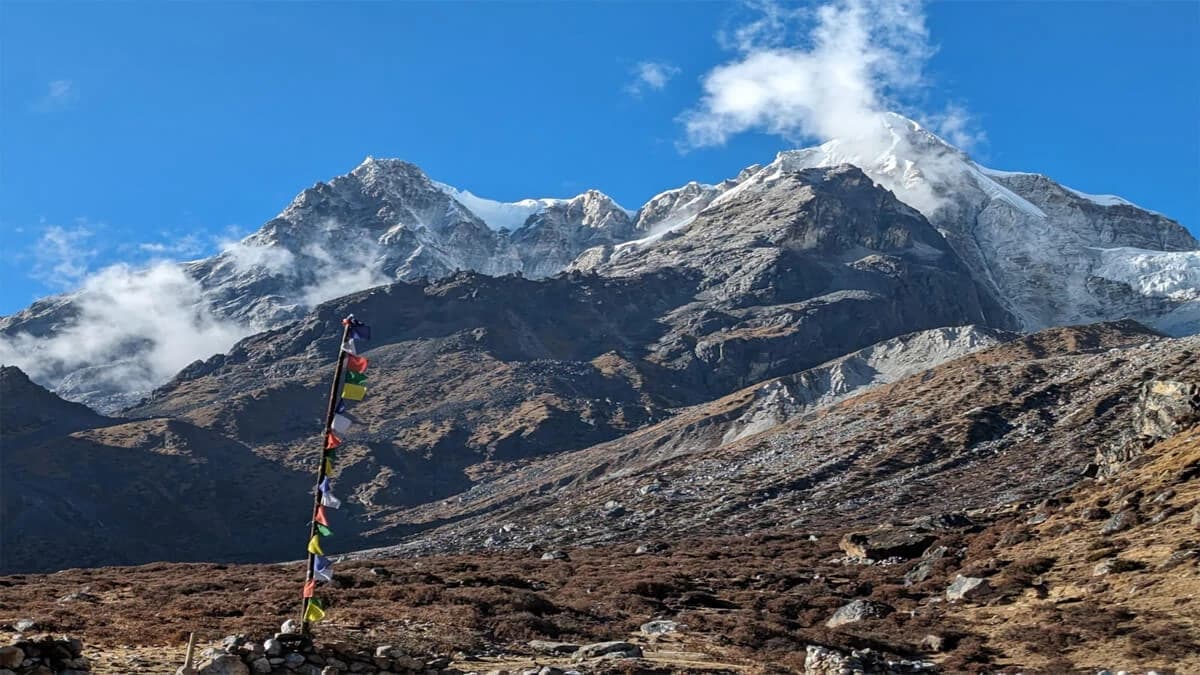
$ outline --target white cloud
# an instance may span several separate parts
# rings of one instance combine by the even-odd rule
[[[31,273],[32,277],[58,290],[65,290],[73,287],[89,272],[91,260],[97,255],[97,250],[89,246],[88,242],[93,235],[93,230],[84,222],[79,222],[74,227],[68,228],[56,225],[52,225],[45,228],[31,251],[33,262]]]
[[[632,95],[639,96],[648,91],[658,91],[664,89],[670,80],[680,73],[680,69],[668,63],[645,61],[637,64],[633,70],[634,79],[626,87],[626,91]]]
[[[67,79],[51,80],[47,85],[46,92],[32,104],[34,110],[40,112],[48,112],[65,109],[78,100],[79,94],[78,87],[74,81]]]
[[[196,359],[224,351],[250,332],[245,327],[214,317],[203,304],[200,285],[186,275],[179,265],[163,262],[144,269],[122,264],[110,266],[88,277],[71,296],[77,312],[48,338],[21,334],[0,338],[0,362],[17,365],[35,379],[56,379],[64,373],[83,367],[98,369],[104,379],[123,391],[144,391],[162,383]]]
[[[818,7],[793,9],[772,1],[752,4],[758,18],[719,35],[722,44],[738,52],[733,59],[714,68],[703,77],[704,94],[697,106],[680,116],[687,136],[682,149],[725,144],[734,135],[755,130],[777,135],[797,144],[814,140],[866,138],[881,135],[879,115],[889,110],[906,109],[906,101],[917,97],[928,84],[923,69],[933,52],[921,3],[916,0],[834,0]],[[945,128],[958,140],[972,138],[966,109],[959,107],[945,113]]]

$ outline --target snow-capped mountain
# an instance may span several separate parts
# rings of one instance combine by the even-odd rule
[[[755,165],[718,184],[691,183],[659,193],[633,212],[595,189],[571,198],[499,202],[432,180],[418,166],[398,160],[369,158],[348,174],[309,187],[255,233],[210,258],[154,271],[167,285],[129,269],[114,289],[95,282],[72,294],[39,300],[27,309],[0,320],[0,359],[13,362],[65,397],[115,411],[193,361],[230,346],[237,338],[287,323],[325,300],[391,281],[441,278],[458,270],[545,277],[570,268],[625,275],[664,265],[689,267],[688,252],[670,242],[687,234],[700,217],[719,212],[727,232],[705,227],[703,240],[746,241],[743,250],[726,249],[720,262],[735,278],[748,277],[731,267],[752,268],[763,242],[754,239],[755,195],[780,198],[779,181],[806,169],[852,164],[926,217],[969,271],[993,327],[1030,330],[1052,325],[1132,318],[1174,334],[1200,332],[1200,244],[1176,222],[1115,196],[1085,194],[1037,174],[991,170],[903,116],[883,115],[877,133],[865,138],[833,140],[812,148],[783,152],[765,166]],[[133,292],[150,298],[130,305],[158,316],[154,327],[135,321],[111,325],[108,306]],[[174,340],[161,324],[174,323],[175,333],[204,339]],[[728,213],[730,203],[746,213]]]
[[[1195,263],[1197,258],[1166,254],[1200,249],[1200,244],[1178,223],[1118,197],[1086,195],[1038,174],[998,171],[978,165],[962,152],[907,118],[890,113],[881,117],[879,133],[875,137],[833,140],[813,148],[784,152],[747,183],[763,182],[778,172],[847,163],[862,167],[869,176],[925,215],[969,265],[974,275],[1018,321],[1017,327],[1029,331],[1051,326],[1130,318],[1173,332],[1200,315],[1193,302],[1161,291],[1153,279],[1173,273],[1183,261]]]

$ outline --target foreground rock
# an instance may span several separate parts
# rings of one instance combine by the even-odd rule
[[[0,647],[0,675],[80,675],[91,672],[91,662],[83,653],[83,643],[77,639],[65,638],[57,639],[49,637],[42,637],[30,640],[20,640],[6,647]]]
[[[441,672],[450,663],[448,659],[427,660],[409,655],[390,645],[380,646],[371,653],[355,649],[343,643],[319,645],[299,635],[281,633],[274,638],[259,642],[240,635],[225,637],[220,648],[209,649],[202,653],[204,659],[197,670],[197,675],[282,675],[296,673],[304,675],[341,675],[345,673],[360,673],[364,675]]]

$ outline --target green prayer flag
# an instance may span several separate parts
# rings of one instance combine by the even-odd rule
[[[345,381],[350,384],[363,385],[367,379],[365,374],[351,371],[347,371],[346,374]]]
[[[316,527],[321,536],[328,537],[333,535],[332,531],[326,526],[317,522]]]

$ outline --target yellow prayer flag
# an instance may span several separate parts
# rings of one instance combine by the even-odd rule
[[[345,399],[356,401],[362,401],[366,393],[366,388],[361,385],[346,383],[343,388],[342,397]]]
[[[329,457],[324,457],[324,476],[334,476],[334,467]]]
[[[308,545],[308,552],[315,555],[325,555],[320,545],[320,540],[318,535],[313,535]]]
[[[325,612],[318,600],[313,599],[308,601],[304,616],[305,621],[312,622],[318,622],[325,616]]]

